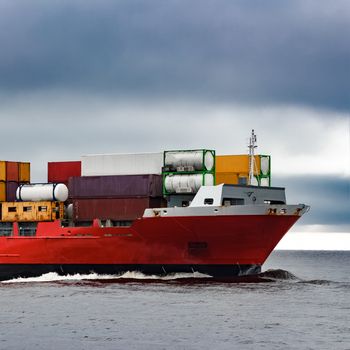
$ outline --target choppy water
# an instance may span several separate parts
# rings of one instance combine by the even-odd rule
[[[269,271],[264,275],[271,281],[263,283],[226,283],[214,282],[202,275],[177,275],[159,279],[155,277],[149,278],[134,272],[125,275],[121,278],[97,275],[61,277],[51,273],[36,279],[17,280],[0,284],[0,349],[299,349],[350,349],[350,278],[348,270],[350,265],[350,252],[309,252],[278,251],[273,253],[263,269]]]

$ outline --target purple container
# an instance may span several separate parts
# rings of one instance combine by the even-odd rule
[[[97,176],[75,177],[71,177],[68,184],[69,194],[69,198],[117,198],[140,197],[162,197],[162,175],[117,175],[115,176]]]
[[[12,181],[8,181],[6,184],[6,199],[8,202],[12,202],[16,201],[16,191],[20,183]]]

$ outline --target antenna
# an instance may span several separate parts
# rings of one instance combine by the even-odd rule
[[[256,141],[257,143],[257,138],[254,132],[254,129],[252,129],[251,138],[250,136],[249,143],[249,147],[248,145],[249,153],[249,172],[248,185],[251,185],[254,175],[254,171],[256,167],[255,160],[255,148],[257,148]]]

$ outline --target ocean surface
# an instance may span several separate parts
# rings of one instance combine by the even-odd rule
[[[264,266],[265,277],[255,283],[232,283],[216,282],[202,275],[178,275],[150,279],[136,272],[128,273],[121,278],[95,275],[61,277],[51,273],[34,279],[14,280],[0,283],[0,303],[1,307],[0,326],[0,349],[178,349],[350,349],[350,251],[275,251]]]

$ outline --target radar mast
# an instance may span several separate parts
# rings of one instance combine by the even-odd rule
[[[254,132],[254,129],[252,129],[251,136],[250,135],[248,150],[249,148],[249,170],[248,185],[252,185],[252,181],[254,177],[254,173],[256,169],[255,154],[255,148],[257,148],[256,141],[257,143],[257,137]]]

